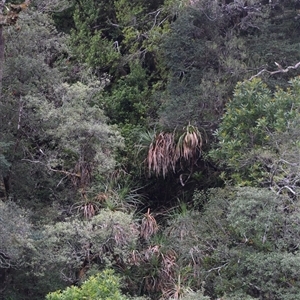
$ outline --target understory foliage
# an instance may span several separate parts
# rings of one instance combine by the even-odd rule
[[[0,237],[0,241],[1,245],[0,250],[0,266],[1,272],[5,273],[5,269],[15,268],[19,267],[23,265],[28,252],[31,253],[31,250],[34,248],[32,239],[32,233],[33,229],[29,219],[28,213],[24,210],[19,207],[12,201],[6,202],[0,201],[0,222],[1,226]]]
[[[187,284],[195,288],[202,284],[206,292],[214,299],[225,294],[230,299],[238,299],[238,295],[243,299],[253,298],[268,299],[291,299],[299,297],[299,282],[295,273],[299,262],[298,246],[295,240],[299,234],[298,226],[299,220],[299,205],[293,202],[287,197],[278,196],[268,190],[253,188],[236,188],[210,190],[206,193],[196,192],[194,196],[194,201],[206,202],[202,213],[192,210],[185,211],[174,218],[163,232],[168,238],[169,245],[177,255],[178,259],[176,263],[180,272],[184,272],[182,265],[189,266],[190,270],[185,270],[182,285]]]
[[[52,273],[61,272],[69,282],[74,283],[79,280],[83,279],[87,271],[94,265],[99,268],[115,262],[116,266],[122,267],[122,262],[129,255],[130,251],[135,244],[139,233],[137,225],[132,219],[132,216],[121,212],[111,212],[103,210],[98,214],[88,220],[82,221],[75,219],[68,222],[59,222],[54,225],[47,225],[40,233],[37,243],[42,250],[43,255],[38,264],[43,272],[51,270]],[[44,255],[49,256],[48,260],[43,262]]]

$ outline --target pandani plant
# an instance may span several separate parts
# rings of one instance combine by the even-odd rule
[[[176,172],[176,166],[183,161],[188,163],[189,168],[193,166],[201,156],[203,143],[206,142],[206,136],[204,139],[205,134],[201,133],[197,127],[189,123],[188,125],[184,127],[182,131],[178,133],[175,131],[171,133],[169,132],[161,132],[156,135],[149,146],[146,161],[150,177],[153,173],[157,176],[161,176],[166,177],[167,173],[171,171]]]

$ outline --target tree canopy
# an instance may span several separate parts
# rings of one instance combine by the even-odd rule
[[[299,298],[300,286],[298,277],[299,261],[299,123],[300,76],[299,1],[219,0],[212,1],[166,0],[117,0],[113,1],[75,0],[8,1],[2,0],[0,8],[0,299],[69,299],[196,300],[237,299],[287,300]]]

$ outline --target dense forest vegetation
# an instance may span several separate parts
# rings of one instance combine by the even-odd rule
[[[300,54],[300,0],[292,0],[59,0],[6,1],[0,0],[0,300],[66,299],[163,300],[169,299],[198,300],[224,299],[229,300],[251,299],[290,300],[300,299],[300,201]]]

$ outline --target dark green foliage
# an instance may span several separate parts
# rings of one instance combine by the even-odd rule
[[[22,299],[26,300],[37,299],[44,299],[46,294],[55,289],[64,289],[69,285],[60,278],[62,277],[55,274],[47,273],[46,274],[34,273],[32,266],[26,267],[21,266],[17,269],[11,269],[7,270],[5,279],[6,279],[5,285],[3,285],[4,291],[0,294],[3,299]],[[33,255],[31,254],[27,256],[30,261]]]
[[[247,50],[242,39],[237,36],[233,37],[235,31],[231,27],[229,21],[222,12],[221,6],[216,5],[212,2],[200,1],[196,7],[184,9],[172,26],[170,34],[163,44],[164,53],[166,57],[165,62],[169,71],[167,88],[163,95],[161,115],[161,120],[166,127],[173,128],[179,125],[183,126],[187,121],[196,122],[200,126],[210,129],[215,127],[222,112],[223,105],[230,93],[233,86],[239,78],[243,77],[245,73],[245,68],[244,61],[248,54]]]
[[[210,134],[216,127],[222,114],[224,105],[231,96],[237,82],[249,78],[251,73],[266,68],[272,71],[277,68],[274,62],[278,62],[284,66],[293,65],[300,60],[299,46],[299,36],[296,29],[298,25],[295,9],[290,9],[289,4],[262,5],[257,1],[247,2],[247,6],[243,6],[243,2],[232,2],[226,5],[218,5],[213,1],[198,1],[196,4],[183,10],[172,25],[170,33],[163,43],[163,48],[165,57],[164,61],[169,71],[166,89],[162,94],[161,122],[166,126],[173,129],[175,126],[182,125],[188,121],[195,122],[199,126],[205,127]],[[284,73],[267,79],[273,89],[277,85],[285,86],[287,77]],[[291,72],[288,76],[292,76],[296,73]]]
[[[9,147],[9,144],[5,143],[1,142],[3,143],[0,143],[0,164],[1,176],[4,176],[8,170],[10,165],[10,164],[5,157],[7,154],[5,153]]]
[[[113,85],[111,90],[108,94],[104,96],[104,108],[107,114],[113,123],[121,124],[143,125],[147,124],[149,122],[151,111],[155,111],[155,107],[151,100],[148,85],[148,77],[145,70],[141,66],[138,61],[130,63],[130,73],[127,75],[119,79],[117,83]]]
[[[156,22],[161,19],[161,15],[157,20],[152,16],[153,11],[158,8],[161,3],[154,1],[151,3],[140,1],[134,1],[130,2],[121,0],[117,1],[94,1],[77,1],[75,8],[74,17],[75,29],[72,33],[72,37],[71,41],[73,50],[79,60],[86,63],[94,69],[100,71],[107,71],[112,74],[116,74],[118,77],[124,73],[126,65],[131,61],[142,57],[144,51],[143,43],[148,37],[149,32],[154,28],[159,27]],[[155,23],[153,27],[153,19]],[[147,42],[148,45],[152,43]]]
[[[71,32],[71,36],[70,43],[72,51],[78,62],[86,64],[94,70],[101,76],[103,72],[113,73],[121,56],[119,49],[120,36],[121,32],[118,26],[113,25],[116,21],[113,1],[97,1],[92,0],[88,1],[77,1],[75,5],[73,17],[75,28]]]
[[[70,4],[69,7],[65,7],[67,8],[63,10],[59,9],[56,13],[55,11],[53,15],[53,20],[58,31],[61,31],[69,34],[71,31],[75,26],[73,18],[74,10],[74,5]]]

